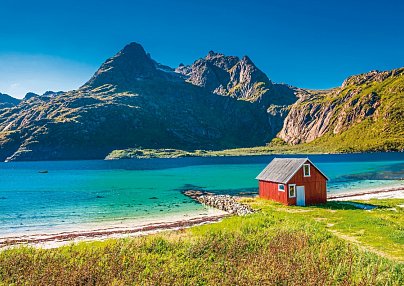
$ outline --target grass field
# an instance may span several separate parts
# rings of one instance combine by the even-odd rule
[[[379,207],[370,211],[357,209],[350,205],[332,202],[324,206],[310,207],[286,207],[279,204],[258,199],[247,199],[247,203],[261,211],[245,217],[229,217],[219,223],[139,238],[113,239],[101,242],[84,243],[47,250],[25,247],[0,251],[0,285],[269,285],[404,285],[404,245],[403,206],[404,200],[383,200],[366,202]]]
[[[386,257],[404,262],[404,199],[394,199],[380,200],[374,199],[367,201],[356,201],[359,203],[377,207],[372,210],[362,210],[346,202],[328,202],[325,206],[293,207],[287,207],[261,200],[255,200],[251,203],[256,208],[260,208],[264,212],[277,212],[279,216],[283,212],[294,213],[302,219],[313,221],[323,226],[324,228],[337,236],[349,241],[353,242],[357,245]]]
[[[403,147],[393,148],[389,148],[387,143],[382,146],[387,146],[385,149],[377,144],[371,148],[355,149],[348,147],[338,148],[330,147],[325,138],[321,138],[313,143],[307,143],[295,145],[272,143],[265,146],[220,150],[216,151],[208,150],[201,150],[189,151],[174,149],[146,149],[136,148],[113,151],[105,158],[109,160],[122,159],[133,159],[137,158],[141,159],[154,158],[169,158],[192,157],[209,157],[232,156],[274,155],[281,154],[336,154],[343,153],[366,152],[403,151]],[[404,146],[404,141],[403,144],[399,146]],[[275,140],[277,143],[279,140]]]

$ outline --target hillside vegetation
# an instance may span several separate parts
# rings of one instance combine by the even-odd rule
[[[285,120],[284,126],[278,137],[290,144],[311,143],[302,146],[302,149],[324,150],[322,152],[351,152],[374,151],[402,151],[404,147],[404,68],[379,73],[375,71],[350,77],[346,80],[340,88],[322,92],[310,91],[294,104]]]
[[[379,207],[370,211],[361,210],[345,203],[329,203],[325,206],[309,207],[287,207],[268,201],[257,199],[249,199],[246,201],[261,212],[244,217],[229,217],[219,223],[139,238],[113,239],[102,242],[84,243],[48,250],[29,248],[19,248],[0,251],[0,285],[189,285],[404,285],[404,253],[403,200],[369,201]]]
[[[192,156],[230,156],[296,153],[340,153],[390,151],[404,151],[404,68],[394,70],[383,72],[370,72],[365,74],[349,77],[340,88],[318,91],[313,91],[298,89],[297,93],[300,99],[294,104],[290,106],[283,127],[278,136],[265,146],[219,150],[192,150],[131,148],[120,150],[115,150],[108,155],[106,159],[135,158],[172,158]]]

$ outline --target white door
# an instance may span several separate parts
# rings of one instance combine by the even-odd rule
[[[304,186],[297,186],[296,193],[296,205],[299,206],[305,206],[305,190]]]

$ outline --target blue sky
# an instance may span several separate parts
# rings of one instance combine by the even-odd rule
[[[179,0],[175,1],[140,0],[126,1],[121,0],[107,1],[44,1],[2,0],[0,22],[0,91],[20,98],[28,91],[41,93],[47,90],[67,90],[76,88],[89,79],[103,61],[117,52],[126,44],[133,41],[140,42],[156,61],[175,67],[180,63],[191,64],[195,59],[205,56],[209,50],[240,56],[247,55],[275,82],[283,82],[305,88],[326,88],[338,86],[347,76],[375,69],[384,70],[404,66],[404,42],[403,21],[404,1],[345,1],[316,1],[312,0],[298,1],[261,1],[257,0],[239,1],[216,0],[192,1]]]

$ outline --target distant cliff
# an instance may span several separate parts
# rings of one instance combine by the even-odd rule
[[[328,150],[337,151],[356,151],[403,150],[404,146],[404,68],[381,72],[375,71],[350,77],[344,81],[341,87],[329,90],[319,91],[301,90],[299,100],[291,106],[290,111],[285,119],[283,127],[277,136],[290,144],[295,144],[311,142],[324,145]]]

